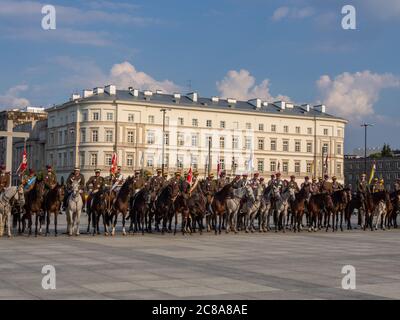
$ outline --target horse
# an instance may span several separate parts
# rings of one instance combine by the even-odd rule
[[[259,212],[259,232],[265,232],[269,230],[270,230],[270,219],[272,212],[272,210],[271,210],[274,206],[272,187],[272,185],[269,185],[264,189],[261,201]]]
[[[384,202],[386,206],[389,201],[390,203],[390,196],[388,192],[386,191],[380,191],[373,193],[367,192],[366,199],[366,209],[367,207],[366,213],[367,211],[366,223],[364,226],[364,231],[368,225],[369,226],[370,226],[371,231],[373,231],[373,218],[377,216],[379,217],[380,214],[383,214],[382,210],[384,210],[386,215],[386,207],[382,206],[378,207],[380,203],[380,202]]]
[[[231,196],[226,199],[227,220],[226,233],[229,233],[232,229],[236,235],[237,231],[238,233],[238,228],[237,224],[238,220],[238,213],[241,206],[241,202],[248,192],[248,188],[244,187],[240,187],[242,188],[232,189],[232,193]]]
[[[360,228],[364,228],[364,224],[366,223],[366,211],[365,200],[364,202],[365,197],[359,192],[352,195],[350,200],[348,202],[345,209],[345,220],[347,223],[347,230],[352,230],[351,221],[351,216],[353,213],[356,208],[358,212],[358,224],[362,227]]]
[[[207,210],[206,205],[207,200],[198,181],[198,179],[191,188],[189,192],[189,198],[187,204],[191,216],[192,224],[192,232],[196,232],[196,225],[198,224],[200,235],[202,234],[204,228],[203,219],[206,214]]]
[[[130,223],[129,232],[134,232],[138,230],[142,232],[142,236],[144,234],[144,230],[147,228],[147,224],[149,215],[148,215],[150,207],[149,206],[151,194],[148,188],[145,187],[136,193],[134,201],[131,202],[130,206],[129,215]],[[135,224],[135,227],[132,225]]]
[[[43,203],[43,206],[46,219],[46,231],[45,236],[49,235],[49,228],[51,216],[52,212],[54,215],[54,219],[55,237],[58,233],[57,228],[57,218],[60,211],[61,207],[64,197],[64,186],[57,184],[54,188],[49,190],[47,193]]]
[[[100,216],[103,222],[105,235],[108,235],[107,226],[107,211],[110,206],[110,197],[109,190],[102,189],[92,195],[92,199],[89,212],[87,213],[91,215],[91,219],[93,230],[92,235],[100,234],[99,226]],[[89,231],[89,225],[88,228]]]
[[[191,221],[190,211],[188,205],[188,200],[190,196],[189,192],[190,190],[190,185],[187,181],[183,181],[181,185],[181,189],[173,204],[173,213],[175,217],[174,234],[175,236],[177,228],[178,214],[180,213],[182,217],[181,226],[183,236],[187,232],[191,233],[191,228],[190,219]]]
[[[121,187],[118,193],[113,201],[109,215],[109,220],[112,225],[112,230],[111,235],[114,236],[115,234],[115,230],[119,213],[123,214],[122,215],[122,233],[125,237],[126,233],[125,226],[126,221],[126,217],[129,207],[129,200],[132,195],[133,191],[133,182],[134,178],[129,176],[125,181]],[[112,220],[114,216],[114,221]]]
[[[13,202],[17,202],[22,206],[24,202],[24,195],[22,185],[18,187],[14,186],[6,188],[0,197],[0,237],[2,237],[4,233],[4,229],[7,224],[7,235],[9,238],[12,236],[11,231],[11,226],[12,222],[11,217]]]
[[[80,223],[80,218],[83,206],[83,201],[80,192],[80,183],[79,185],[80,180],[73,182],[72,187],[72,192],[68,198],[67,205],[67,232],[69,236],[72,236],[75,230],[75,235],[78,236],[80,235],[79,225]]]
[[[254,220],[261,206],[262,190],[262,186],[259,184],[256,188],[250,187],[245,190],[247,191],[246,196],[246,201],[243,206],[245,232],[248,233],[249,231],[253,232],[255,231],[254,224]]]
[[[310,187],[311,186],[307,185],[301,188],[299,192],[295,194],[295,196],[294,200],[290,202],[290,206],[293,219],[293,231],[296,232],[296,231],[300,232],[301,230],[302,222],[306,207],[306,202],[309,198],[310,192]]]
[[[400,209],[400,190],[398,190],[391,193],[390,192],[390,197],[393,209],[392,208],[391,213],[388,217],[388,220],[387,223],[389,229],[392,225],[395,228],[397,228],[397,218],[398,212]]]
[[[310,198],[307,209],[309,213],[309,231],[310,233],[313,229],[315,232],[322,227],[322,211],[325,210],[330,214],[333,209],[333,204],[332,199],[330,195],[326,193],[321,193],[319,194],[313,194]]]
[[[167,222],[170,216],[170,212],[173,208],[173,204],[175,200],[179,193],[179,185],[177,181],[174,181],[163,188],[161,190],[158,196],[155,203],[155,209],[154,213],[155,217],[155,225],[156,231],[160,231],[159,226],[162,219],[162,227],[161,231],[163,235],[165,231],[169,231],[167,228]],[[149,229],[151,233],[151,223],[152,217],[149,220]]]
[[[332,216],[332,232],[337,231],[338,227],[339,214],[340,216],[340,228],[342,232],[343,230],[343,225],[342,227],[343,217],[344,213],[348,202],[347,191],[343,189],[344,190],[338,190],[333,192],[331,196],[332,198],[333,205]],[[328,217],[327,230],[328,232],[329,225],[330,215]]]
[[[36,180],[31,190],[27,191],[25,195],[25,200],[26,198],[24,209],[25,207],[25,213],[22,218],[22,225],[23,223],[22,233],[26,232],[25,231],[26,225],[26,220],[28,220],[28,234],[31,235],[32,231],[32,215],[35,214],[35,237],[38,233],[38,222],[40,222],[39,233],[40,235],[42,231],[42,225],[44,216],[41,215],[44,196],[44,182]]]
[[[224,216],[226,212],[226,201],[230,195],[232,191],[232,186],[230,182],[229,184],[225,185],[220,191],[216,192],[211,202],[212,218],[214,226],[215,234],[219,233],[220,235],[221,233],[222,221]],[[219,220],[218,223],[218,230],[217,227],[217,216]]]
[[[273,190],[275,202],[275,212],[274,216],[275,232],[278,232],[278,230],[282,230],[285,234],[286,225],[285,222],[286,222],[289,205],[289,201],[294,199],[295,195],[294,190],[295,189],[287,187],[283,189],[282,193],[280,192],[280,188],[276,186],[273,186]]]

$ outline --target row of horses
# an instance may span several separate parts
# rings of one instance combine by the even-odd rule
[[[134,190],[134,177],[128,177],[118,192],[105,188],[101,189],[88,197],[82,195],[78,181],[73,183],[68,196],[66,212],[67,218],[67,235],[79,235],[81,214],[85,206],[88,218],[87,233],[100,234],[100,221],[102,222],[105,235],[115,235],[118,217],[122,216],[122,234],[126,235],[126,221],[130,220],[128,232],[153,232],[153,228],[160,233],[171,232],[176,233],[179,220],[182,234],[214,230],[217,235],[223,229],[227,232],[264,232],[272,230],[284,232],[289,229],[298,232],[305,228],[312,232],[321,229],[343,230],[343,220],[346,224],[348,230],[352,229],[351,218],[356,209],[358,213],[358,224],[364,229],[372,229],[397,227],[397,217],[400,201],[400,190],[392,193],[385,191],[373,193],[353,193],[348,189],[338,190],[330,194],[325,193],[311,194],[309,185],[304,185],[298,193],[292,188],[286,187],[281,189],[277,186],[248,185],[235,189],[232,184],[228,184],[212,196],[204,192],[204,181],[198,181],[192,186],[185,181],[181,182],[173,181],[156,192],[146,186],[139,190]],[[21,187],[9,187],[0,198],[0,237],[6,224],[8,236],[11,236],[11,223],[15,232],[32,234],[33,217],[35,217],[35,235],[42,234],[42,228],[46,224],[46,236],[50,233],[49,227],[52,215],[54,222],[54,234],[58,235],[57,220],[64,199],[65,187],[58,184],[52,189],[46,190],[43,182],[38,181],[29,192],[24,192]]]

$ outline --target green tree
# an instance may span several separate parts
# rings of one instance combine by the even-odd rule
[[[393,153],[391,149],[389,144],[384,143],[383,147],[381,151],[381,157],[393,157]]]

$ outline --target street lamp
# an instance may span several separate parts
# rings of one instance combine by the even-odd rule
[[[165,158],[164,154],[165,136],[165,116],[166,112],[172,110],[170,109],[166,109],[164,108],[160,110],[163,114],[162,131],[162,176],[164,176],[164,172],[165,162],[164,164]]]
[[[375,124],[364,123],[359,126],[364,127],[364,160],[364,172],[366,175],[367,171],[367,129],[370,125],[371,127]]]

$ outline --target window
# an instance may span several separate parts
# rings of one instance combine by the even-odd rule
[[[212,127],[212,121],[210,120],[206,120],[206,127],[210,127],[208,128]]]
[[[232,139],[232,149],[238,149],[239,147],[239,142],[238,144],[239,139],[238,141],[238,136],[233,136]]]
[[[198,119],[192,119],[192,126],[197,127],[198,127]]]
[[[221,166],[221,170],[225,170],[225,160],[222,156],[219,160],[220,166]]]
[[[191,143],[192,147],[198,147],[198,135],[196,134],[192,134],[191,139]]]
[[[300,141],[295,141],[295,152],[301,152],[301,145]]]
[[[69,156],[69,166],[73,166],[75,161],[74,160],[74,152],[72,151],[70,151]]]
[[[323,130],[323,135],[327,136],[328,134],[328,130],[329,129],[325,128]]]
[[[337,154],[340,155],[342,154],[342,148],[341,144],[337,144]]]
[[[97,130],[92,130],[92,142],[98,142],[98,130],[96,129]]]
[[[184,118],[180,117],[178,117],[178,125],[183,126],[184,124]]]
[[[205,147],[208,148],[210,143],[211,147],[212,147],[212,136],[208,135],[206,137],[205,143]]]
[[[59,153],[58,156],[58,166],[62,167],[62,153]]]
[[[63,144],[62,139],[62,131],[59,131],[58,134],[58,144]]]
[[[93,116],[92,114],[93,117],[92,120],[95,121],[99,121],[100,119],[100,113],[96,111],[97,112],[93,112]]]
[[[177,168],[182,169],[183,167],[183,155],[177,155]]]
[[[289,150],[289,141],[287,140],[283,140],[282,150],[285,152],[288,152]]]
[[[282,171],[287,174],[288,173],[288,169],[289,165],[287,161],[284,161],[282,164]]]
[[[337,136],[340,137],[342,136],[342,130],[341,129],[337,129]]]
[[[306,172],[309,174],[311,174],[312,163],[308,162],[307,163],[306,168]]]
[[[312,133],[312,128],[308,127],[307,130],[307,134],[311,135]]]
[[[148,131],[147,134],[147,144],[154,144],[155,142],[155,136],[154,131]]]
[[[264,170],[264,160],[258,160],[257,163],[257,169],[259,172],[263,172]]]
[[[80,152],[79,155],[79,163],[81,167],[85,166],[85,152]]]
[[[225,137],[220,137],[219,140],[219,145],[220,149],[224,149],[225,147]]]
[[[246,129],[249,130],[252,128],[251,123],[246,123]]]
[[[259,138],[258,141],[258,149],[260,150],[264,150],[264,140],[263,138]]]
[[[164,161],[164,166],[167,167],[169,166],[169,154],[165,154]]]
[[[270,170],[271,172],[275,172],[276,170],[276,161],[271,161],[270,164]]]
[[[264,131],[264,124],[260,123],[259,126],[259,131]]]
[[[252,146],[251,139],[251,137],[245,137],[245,148],[246,150],[250,150]]]
[[[298,126],[296,126],[296,130],[295,128],[296,132],[296,134],[300,134],[300,127]]]
[[[86,142],[86,129],[84,128],[83,127],[80,131],[80,142],[82,143]]]
[[[107,112],[107,121],[113,121],[113,113],[111,112]]]
[[[153,167],[154,165],[154,159],[153,155],[147,155],[147,159],[146,163],[147,167]]]
[[[111,166],[112,162],[112,154],[105,154],[105,159],[104,157],[105,161],[104,162],[105,166]]]
[[[270,143],[270,147],[271,151],[276,151],[276,139],[271,139]]]
[[[312,151],[312,142],[307,142],[307,153],[311,153]]]
[[[322,153],[326,155],[328,152],[328,143],[325,143],[323,144]]]
[[[300,174],[300,162],[296,161],[295,164],[295,172],[296,174]]]
[[[271,132],[276,132],[276,125],[272,124],[271,127]]]
[[[134,142],[134,131],[130,130],[127,133],[127,142],[133,144]]]
[[[287,127],[286,125],[282,128],[284,128],[284,133],[288,133],[289,131],[288,125]]]
[[[134,122],[135,116],[134,118],[134,114],[130,113],[129,115],[128,113],[128,122]]]
[[[82,114],[83,121],[88,121],[88,112],[86,111],[85,110]]]
[[[342,167],[341,163],[338,163],[336,167],[336,175],[341,176],[342,174]]]
[[[239,122],[233,122],[233,129],[239,129]]]
[[[71,128],[69,131],[69,140],[72,144],[75,140],[75,130]]]
[[[184,134],[182,133],[178,133],[177,136],[177,146],[179,147],[184,146]]]
[[[64,130],[64,144],[67,144],[68,143],[68,139],[67,130]]]
[[[169,145],[169,134],[167,131],[164,136],[164,143],[165,145]]]
[[[126,158],[126,165],[129,167],[133,167],[133,156],[132,154],[128,154]]]
[[[165,125],[169,126],[167,125],[169,125],[169,120],[170,120],[169,116],[166,116],[165,119]]]
[[[197,170],[198,168],[198,158],[197,156],[193,156],[192,154],[191,159],[191,166],[193,170]]]
[[[148,123],[150,124],[154,124],[154,116],[153,115],[149,115],[148,118]]]
[[[113,142],[113,130],[106,130],[106,142]]]
[[[225,129],[226,125],[225,121],[220,121],[220,127],[221,129]]]
[[[91,166],[95,166],[96,167],[98,162],[97,161],[97,153],[92,153],[90,157],[90,164]]]

